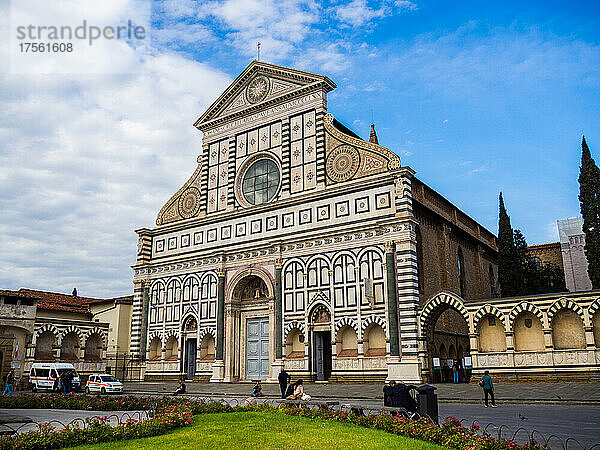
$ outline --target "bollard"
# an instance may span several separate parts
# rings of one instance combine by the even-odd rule
[[[437,394],[435,393],[436,387],[429,385],[425,384],[417,387],[417,411],[420,416],[432,418],[431,419],[433,422],[438,423],[438,403]]]

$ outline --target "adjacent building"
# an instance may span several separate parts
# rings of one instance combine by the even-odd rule
[[[567,288],[570,292],[590,290],[592,287],[588,272],[588,265],[584,250],[585,242],[585,234],[582,229],[583,225],[583,218],[577,217],[557,221],[558,226],[564,271]]]
[[[132,304],[133,300],[132,296],[102,299],[26,289],[16,291],[0,290],[0,377],[14,367],[18,377],[24,386],[32,362],[55,361],[72,363],[80,374],[85,375],[90,373],[117,370],[119,361],[118,355],[128,354]]]

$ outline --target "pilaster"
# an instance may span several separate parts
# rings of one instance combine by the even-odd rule
[[[224,335],[225,311],[225,271],[222,266],[217,269],[218,280],[217,289],[217,337],[215,345],[215,361],[213,365],[213,374],[210,380],[212,382],[218,382],[223,381],[224,377]]]

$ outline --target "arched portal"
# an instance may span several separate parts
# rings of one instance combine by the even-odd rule
[[[271,374],[271,366],[275,359],[275,327],[274,304],[274,284],[271,275],[258,268],[251,268],[243,271],[234,276],[229,284],[227,298],[229,303],[226,307],[225,354],[226,361],[225,368],[225,379],[233,381],[237,379],[246,380],[265,380],[277,375]]]
[[[312,335],[311,344],[311,363],[311,369],[315,376],[315,380],[324,381],[329,379],[332,369],[332,346],[331,323],[331,315],[329,309],[323,304],[318,304],[311,309],[309,316],[309,328]],[[354,330],[350,329],[355,336]],[[349,332],[347,336],[351,339]]]
[[[182,330],[182,341],[183,370],[188,380],[193,380],[196,372],[198,345],[198,326],[196,318],[193,316],[188,316],[184,322]]]
[[[469,374],[464,368],[464,358],[470,355],[469,329],[467,324],[466,311],[460,299],[454,295],[443,293],[436,296],[427,303],[423,309],[422,318],[422,331],[424,336],[428,371],[426,375],[430,382],[452,382],[452,367],[454,363],[458,363],[461,382],[469,380]],[[440,349],[437,353],[433,353],[432,349]]]

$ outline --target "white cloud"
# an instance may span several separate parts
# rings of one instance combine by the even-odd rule
[[[293,53],[297,45],[304,41],[314,31],[312,27],[320,21],[320,7],[317,1],[309,0],[219,0],[200,2],[192,2],[188,0],[167,0],[160,3],[160,11],[164,12],[173,20],[162,25],[164,29],[179,27],[177,20],[184,18],[204,24],[206,29],[210,28],[221,31],[226,38],[218,45],[230,45],[245,56],[252,57],[256,56],[256,42],[261,41],[261,53],[266,60],[277,61]],[[166,35],[177,35],[170,30]]]
[[[391,2],[388,1],[372,2],[378,4],[375,6],[370,6],[368,0],[352,0],[351,2],[334,6],[330,10],[334,18],[344,25],[354,27],[360,27],[370,23],[376,19],[381,19],[395,14],[399,12],[408,11],[415,11],[418,9],[416,4],[410,1],[402,0]]]
[[[367,0],[354,0],[344,5],[338,5],[332,9],[335,17],[341,22],[355,27],[364,25],[365,24],[376,18],[382,18],[391,14],[391,9],[385,4],[380,5],[380,7],[376,9],[369,7]]]
[[[416,3],[406,0],[396,0],[395,5],[401,10],[414,11],[418,10],[418,7]]]
[[[292,66],[305,68],[309,70],[320,70],[329,73],[342,73],[348,70],[350,66],[350,62],[347,58],[347,50],[344,45],[337,43],[330,43],[321,47],[311,48],[294,58]]]
[[[130,265],[135,262],[136,240],[134,229],[144,226],[151,227],[160,208],[194,171],[197,156],[201,151],[201,135],[191,124],[231,81],[229,76],[207,65],[146,46],[124,49],[125,42],[104,48],[101,57],[110,59],[127,50],[136,61],[136,70],[129,74],[111,75],[76,75],[0,74],[0,211],[0,287],[16,289],[26,287],[69,292],[76,285],[81,295],[104,296],[124,294],[132,290]]]

